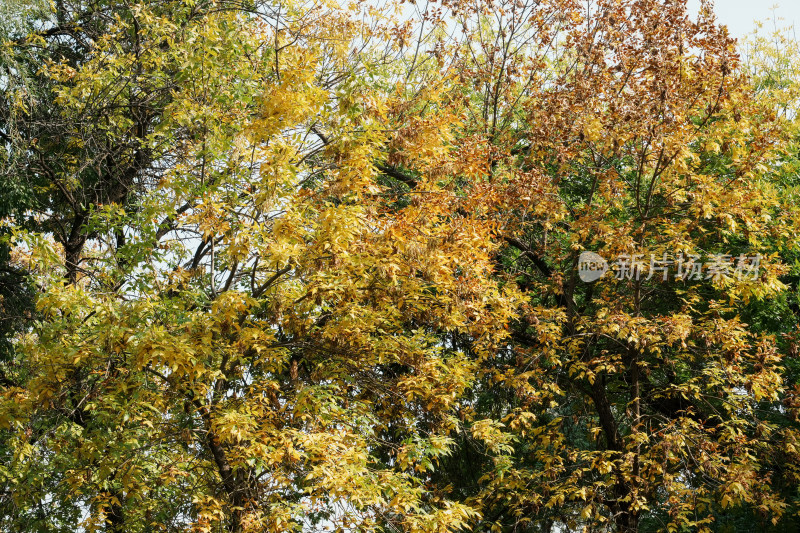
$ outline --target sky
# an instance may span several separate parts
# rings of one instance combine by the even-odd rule
[[[797,26],[800,32],[800,0],[715,0],[715,9],[719,22],[728,26],[732,36],[739,38],[745,37],[755,29],[755,20],[761,20],[770,19],[765,25],[763,30],[769,30],[773,28],[772,17],[778,17],[778,27]],[[696,12],[700,0],[690,0],[690,9]]]

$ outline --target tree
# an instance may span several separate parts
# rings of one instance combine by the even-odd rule
[[[438,341],[437,331],[458,331],[473,338],[475,350],[490,350],[504,337],[510,296],[488,277],[493,248],[487,221],[456,213],[462,200],[421,175],[427,194],[404,206],[388,205],[376,164],[395,176],[405,176],[381,162],[387,95],[363,81],[381,69],[382,58],[364,44],[371,34],[390,43],[380,12],[359,21],[327,6],[165,3],[56,6],[55,23],[10,46],[15,50],[40,49],[53,35],[67,39],[74,55],[46,62],[41,73],[54,99],[16,112],[39,128],[35,113],[46,113],[61,136],[21,133],[10,148],[23,176],[44,188],[37,232],[16,231],[17,250],[39,288],[40,319],[29,323],[0,408],[6,438],[4,525],[16,530],[107,530],[281,531],[319,522],[368,530],[386,522],[412,531],[456,529],[472,515],[468,507],[426,494],[415,477],[448,451],[452,404],[471,380],[472,361]],[[432,135],[417,156],[419,161],[449,158],[441,138]],[[375,456],[382,432],[404,442],[388,456]]]
[[[788,504],[771,484],[776,472],[766,467],[778,457],[795,461],[774,445],[786,436],[772,416],[785,392],[783,356],[774,337],[741,321],[753,301],[781,296],[785,289],[780,253],[793,249],[793,218],[782,213],[783,197],[772,184],[789,125],[768,100],[757,96],[740,66],[734,41],[717,25],[707,4],[693,21],[683,1],[608,0],[583,4],[572,2],[490,2],[453,7],[453,17],[462,34],[442,55],[454,59],[462,82],[453,90],[467,120],[460,137],[461,159],[479,162],[483,175],[466,187],[495,199],[496,238],[508,244],[497,263],[498,277],[528,293],[509,346],[481,361],[480,377],[462,404],[473,423],[438,481],[483,513],[477,528],[549,530],[554,524],[614,531],[708,529],[718,512],[741,504],[767,522],[779,520]],[[585,283],[578,278],[578,254],[589,249],[610,260],[628,258],[601,282]],[[694,256],[705,269],[701,281],[676,280],[679,258]],[[734,276],[737,257],[760,257],[758,277]],[[654,267],[666,259],[675,262],[666,280],[662,269],[648,276],[652,257]],[[462,465],[477,455],[491,458],[476,462],[465,478]],[[717,257],[716,275],[706,278]]]
[[[3,59],[3,188],[22,199],[4,207],[14,272],[26,272],[36,293],[36,311],[15,324],[14,350],[0,384],[2,526],[17,531],[279,531],[329,526],[341,530],[476,531],[586,529],[616,531],[706,529],[733,508],[758,513],[764,524],[789,512],[796,480],[796,429],[779,417],[797,409],[783,355],[793,344],[761,319],[785,291],[795,218],[786,181],[794,116],[778,113],[785,94],[748,79],[733,43],[706,4],[692,19],[683,0],[554,0],[373,6],[312,4],[108,0],[97,4],[59,2],[8,32]],[[610,275],[591,284],[579,280],[579,254],[589,249],[616,263]],[[692,257],[704,269],[702,279],[676,278],[679,259]]]

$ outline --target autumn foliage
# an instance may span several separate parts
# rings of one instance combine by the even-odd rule
[[[565,0],[416,3],[235,2],[175,0],[85,3],[57,0],[53,4],[4,3],[17,22],[2,27],[0,225],[0,335],[0,527],[12,531],[203,532],[334,531],[712,531],[723,527],[791,528],[798,511],[800,468],[795,326],[797,227],[794,50],[759,41],[747,60],[707,4],[690,13],[684,0]],[[579,256],[584,251],[630,260],[632,268],[587,284],[579,278]],[[676,275],[680,256],[717,273],[693,279]],[[758,258],[758,270],[736,276],[736,258]],[[654,257],[673,269],[653,274]]]

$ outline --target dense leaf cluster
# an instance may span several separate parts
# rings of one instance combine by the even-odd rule
[[[205,0],[55,1],[50,4],[4,1],[0,66],[0,529],[15,531],[199,532],[336,531],[769,531],[795,528],[800,472],[797,204],[797,46],[756,40],[745,63],[708,3],[690,14],[685,0],[507,0],[398,4]],[[583,251],[641,261],[640,270],[614,271],[589,284],[578,276]],[[729,268],[695,280],[677,276],[677,257],[694,257],[709,271],[715,257],[729,257]],[[739,257],[759,257],[758,270],[742,277],[733,270]],[[676,260],[669,275],[651,272],[652,258]]]

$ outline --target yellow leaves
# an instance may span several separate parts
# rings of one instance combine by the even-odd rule
[[[397,153],[391,163],[396,164],[400,163],[408,167],[417,169],[433,177],[437,177],[442,174],[443,169],[439,168],[443,163],[448,165],[452,164],[450,155],[452,136],[452,132],[459,122],[459,118],[445,109],[439,113],[424,117],[412,116],[404,126],[398,130],[392,140],[392,147]],[[468,173],[471,167],[466,165]],[[433,96],[435,102],[436,96]]]
[[[719,153],[721,148],[719,143],[712,139],[709,139],[704,145],[704,150],[717,154]]]
[[[587,141],[592,142],[596,142],[600,140],[603,135],[603,124],[597,117],[593,117],[584,124],[583,133]]]
[[[612,462],[605,460],[599,460],[595,465],[595,467],[600,474],[608,474],[612,472],[614,466]]]
[[[559,492],[550,498],[545,505],[546,508],[560,508],[564,504],[566,497],[563,492]]]
[[[534,427],[538,417],[536,414],[528,411],[520,411],[508,415],[504,421],[512,431],[514,431],[525,437],[530,428]]]
[[[223,521],[227,514],[225,509],[226,503],[215,497],[208,495],[197,495],[192,498],[192,503],[198,507],[198,519],[196,524],[194,525],[193,530],[199,533],[211,533],[215,527],[213,524]]]
[[[428,514],[413,515],[409,515],[404,522],[404,530],[416,533],[456,531],[466,529],[474,519],[479,518],[480,514],[469,506],[448,501],[445,501],[441,507],[436,508]]]
[[[723,509],[736,505],[743,499],[744,491],[744,487],[739,482],[734,482],[727,486],[720,499],[720,504]]]
[[[226,410],[221,413],[216,415],[214,419],[213,428],[221,443],[225,444],[230,443],[240,444],[243,440],[249,440],[258,426],[257,420],[245,412],[240,412],[232,410]],[[288,449],[287,454],[293,451]]]
[[[171,99],[156,115],[157,129],[146,142],[161,167],[159,186],[143,196],[136,209],[102,215],[109,228],[123,227],[133,254],[122,258],[102,242],[85,267],[114,269],[121,286],[88,277],[81,289],[60,290],[53,282],[41,304],[49,322],[27,352],[40,369],[27,390],[37,407],[75,413],[79,401],[90,419],[86,436],[60,440],[59,458],[89,465],[98,457],[108,458],[97,474],[111,484],[115,467],[139,462],[120,476],[127,491],[148,486],[167,504],[175,494],[192,503],[187,529],[215,531],[236,512],[251,530],[291,529],[304,517],[303,507],[290,502],[294,496],[322,512],[341,502],[353,510],[352,527],[370,526],[378,513],[401,517],[404,531],[445,531],[464,527],[478,515],[466,506],[431,498],[413,474],[431,471],[454,445],[447,433],[458,425],[451,412],[475,377],[475,357],[487,357],[506,336],[505,322],[515,314],[514,290],[489,279],[496,244],[491,241],[492,222],[456,213],[461,205],[485,214],[489,201],[468,201],[436,181],[458,166],[452,155],[452,134],[460,116],[445,104],[435,116],[410,115],[394,140],[422,188],[410,206],[390,206],[375,178],[375,161],[382,161],[393,115],[382,91],[351,75],[342,85],[329,69],[327,45],[337,43],[333,55],[343,62],[353,42],[340,37],[353,32],[342,12],[332,17],[321,41],[314,26],[296,34],[308,13],[293,5],[280,35],[243,15],[198,13],[173,23],[151,6],[134,6],[147,56],[138,61],[120,41],[132,30],[121,16],[116,33],[103,39],[101,53],[80,69],[53,71],[67,85],[58,104],[76,114],[87,96],[113,93],[120,78],[135,87],[110,108],[128,109],[132,93],[152,84]],[[397,422],[399,431],[416,437],[398,455],[398,464],[377,467],[378,432]],[[511,438],[500,428],[480,427],[475,430],[491,450],[509,453]],[[264,499],[239,505],[225,482],[245,479],[247,493]],[[468,355],[441,345],[442,330],[470,339]],[[423,412],[446,430],[421,437],[412,419]],[[111,117],[112,138],[129,136],[130,118],[122,111]],[[462,168],[487,168],[476,145],[474,155]],[[442,86],[425,96],[443,103],[447,98]],[[221,453],[234,473],[230,479],[220,470]],[[63,144],[72,149],[86,149],[75,137]],[[63,265],[63,257],[55,253],[49,265]],[[154,235],[162,230],[169,232],[169,243]],[[284,507],[274,502],[289,493]],[[286,44],[278,52],[271,42]]]
[[[412,362],[414,370],[412,374],[398,380],[397,385],[398,392],[405,395],[406,402],[417,402],[422,405],[430,412],[447,412],[461,395],[466,387],[472,382],[475,365],[463,354],[459,354],[446,358],[439,355],[438,350],[430,347],[424,347],[415,354],[416,361]],[[412,360],[407,352],[402,354],[398,361],[402,361],[408,364]],[[403,346],[404,351],[409,349]]]
[[[513,448],[512,444],[516,439],[513,435],[504,431],[505,425],[497,421],[490,419],[483,419],[473,423],[471,427],[471,433],[473,437],[481,441],[491,453],[498,455],[509,454],[513,452]]]
[[[402,469],[412,468],[416,472],[423,472],[434,471],[440,457],[450,455],[454,441],[449,437],[442,435],[433,435],[426,439],[415,438],[413,441],[407,441],[400,448],[397,453],[397,459],[398,463]]]
[[[591,504],[586,506],[581,510],[580,517],[583,519],[587,519],[591,517],[592,515],[593,507]]]
[[[282,77],[280,83],[269,87],[261,102],[261,114],[250,127],[251,134],[254,140],[266,140],[280,132],[298,125],[317,113],[326,100],[327,96],[323,89],[315,86],[313,82],[314,71],[312,57],[303,51],[299,51],[289,61],[298,63],[288,66],[284,66],[281,72]]]
[[[240,318],[245,315],[250,308],[256,301],[247,294],[234,291],[227,291],[214,300],[212,307],[212,311],[215,321],[221,324],[227,323],[233,327],[238,327],[237,323]]]
[[[149,6],[136,7],[149,56],[137,65],[120,41],[129,29],[124,18],[84,69],[52,64],[51,76],[65,86],[57,104],[76,112],[86,100],[143,71],[148,82],[173,91],[148,147],[169,146],[154,157],[165,169],[158,188],[140,200],[142,207],[103,218],[123,227],[141,249],[131,260],[102,243],[84,269],[100,264],[120,272],[121,286],[90,276],[72,293],[51,282],[40,304],[48,322],[25,345],[35,375],[25,392],[37,409],[59,401],[57,414],[73,410],[72,385],[86,395],[85,412],[107,417],[129,454],[155,472],[176,461],[187,479],[171,471],[164,480],[191,491],[193,528],[212,532],[241,510],[243,527],[258,531],[293,529],[312,511],[354,531],[378,528],[384,515],[406,531],[450,531],[473,524],[479,511],[451,502],[430,474],[453,449],[456,431],[491,457],[475,505],[507,505],[520,515],[547,505],[590,526],[609,519],[603,499],[644,512],[649,504],[642,494],[663,494],[666,508],[688,513],[689,488],[674,479],[716,479],[736,450],[750,453],[748,418],[757,403],[781,397],[780,357],[766,346],[754,349],[747,326],[729,318],[737,309],[709,302],[714,288],[763,297],[781,292],[781,267],[766,265],[766,278],[748,285],[658,286],[648,282],[577,285],[571,267],[576,252],[595,244],[612,253],[650,245],[660,250],[716,247],[719,234],[730,242],[766,243],[777,204],[749,184],[747,172],[764,173],[750,139],[758,128],[720,112],[702,126],[707,104],[735,89],[686,59],[665,59],[675,43],[655,40],[659,60],[620,41],[619,72],[597,63],[578,78],[559,69],[588,60],[579,54],[537,62],[526,46],[492,86],[493,65],[483,71],[461,57],[447,73],[438,48],[412,72],[367,46],[377,36],[346,13],[290,4],[282,22],[271,27],[244,14],[199,15],[173,23]],[[734,505],[755,485],[754,479],[727,483],[721,506]],[[234,472],[226,478],[208,458],[210,444],[219,445]],[[147,485],[148,469],[131,469],[123,481],[128,488]],[[623,39],[618,22],[605,21],[596,27],[612,42]],[[114,139],[133,127],[122,111],[111,118]],[[710,425],[709,403],[718,417],[737,420],[732,430]],[[159,433],[146,452],[137,452],[139,432]],[[501,248],[503,234],[526,241],[511,254]],[[726,55],[695,35],[711,63]],[[583,22],[583,14],[567,8],[563,24]],[[63,145],[79,152],[89,146],[77,135]],[[63,255],[53,249],[46,268],[63,264]],[[694,460],[703,475],[689,476],[681,469]],[[105,453],[93,444],[79,449],[89,458]],[[611,482],[636,488],[619,497]],[[172,242],[156,242],[162,223]],[[626,61],[643,67],[623,76]],[[4,396],[7,412],[19,395]],[[111,478],[111,460],[99,472]],[[71,169],[85,162],[64,159]],[[502,401],[486,404],[498,390]],[[241,493],[254,501],[234,503]]]

